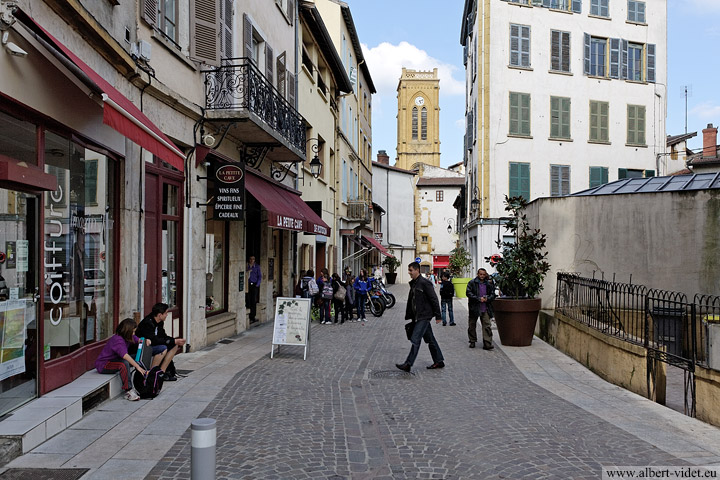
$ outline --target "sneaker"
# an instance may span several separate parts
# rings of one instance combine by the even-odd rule
[[[165,373],[163,376],[163,380],[166,381],[177,381],[177,377],[176,375],[172,375]]]
[[[137,401],[141,398],[140,397],[134,389],[131,389],[126,392],[125,396],[124,396],[126,400],[131,401]]]

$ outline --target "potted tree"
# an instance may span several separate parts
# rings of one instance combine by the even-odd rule
[[[537,229],[530,229],[524,210],[528,203],[521,197],[509,198],[505,196],[505,210],[510,213],[511,218],[505,227],[514,235],[514,241],[496,242],[502,250],[502,256],[494,255],[485,259],[498,271],[495,280],[501,294],[492,303],[501,344],[512,346],[529,346],[532,340],[539,312],[541,308],[541,299],[535,297],[543,288],[542,283],[551,266],[546,260],[548,254],[545,250],[546,236]]]
[[[466,298],[466,293],[467,285],[472,278],[466,276],[468,267],[472,264],[472,259],[469,252],[463,246],[458,244],[455,249],[452,250],[449,259],[449,269],[452,277],[451,280],[455,290],[455,296],[459,298]]]
[[[395,257],[393,249],[388,250],[394,256],[386,256],[382,263],[387,269],[385,276],[388,284],[395,284],[397,276],[396,269],[401,265],[401,261]]]

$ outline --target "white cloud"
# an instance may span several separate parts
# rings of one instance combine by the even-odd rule
[[[388,95],[396,93],[398,83],[403,67],[416,70],[431,70],[437,67],[440,80],[441,95],[464,95],[465,87],[464,77],[459,80],[453,78],[453,74],[459,71],[464,75],[463,71],[455,65],[449,64],[432,57],[425,51],[407,42],[403,41],[396,45],[386,42],[380,43],[377,47],[369,48],[366,44],[361,45],[375,86],[379,94]]]
[[[456,128],[460,131],[464,132],[466,127],[466,120],[465,118],[461,118],[456,120],[455,120],[454,124]]]
[[[713,120],[716,122],[720,121],[720,105],[716,105],[710,102],[704,102],[693,107],[689,112],[689,114],[702,120]]]

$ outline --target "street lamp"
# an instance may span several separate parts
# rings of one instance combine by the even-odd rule
[[[455,229],[455,226],[456,222],[454,218],[448,218],[447,221],[448,225],[447,226],[447,230],[448,234],[452,234]]]
[[[318,155],[320,148],[320,138],[310,138],[305,142],[307,144],[313,141],[315,142],[310,148],[314,155],[309,165],[311,175],[316,179],[320,177],[322,173],[323,165]],[[271,173],[272,177],[281,182],[286,178],[293,164],[291,163],[287,165],[281,164],[281,168],[271,167]],[[304,180],[304,176],[298,178]]]

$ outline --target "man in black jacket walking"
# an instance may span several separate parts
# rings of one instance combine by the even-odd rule
[[[438,324],[441,320],[441,313],[438,298],[433,285],[430,281],[420,275],[420,265],[416,262],[411,262],[408,267],[408,273],[411,278],[410,285],[410,292],[407,304],[405,318],[411,320],[414,324],[413,332],[410,340],[412,344],[411,349],[405,362],[401,364],[396,364],[396,367],[404,371],[409,372],[419,352],[421,341],[424,340],[428,345],[434,363],[426,368],[431,369],[436,369],[445,367],[442,353],[432,331],[430,321],[434,316]]]
[[[466,291],[466,295],[468,299],[469,313],[468,329],[469,347],[474,348],[477,341],[477,335],[476,328],[478,319],[480,319],[482,327],[483,345],[483,350],[491,350],[494,348],[492,344],[492,331],[491,327],[492,307],[492,303],[496,296],[494,283],[490,280],[487,272],[484,268],[480,268],[477,273],[477,276],[468,283]]]

